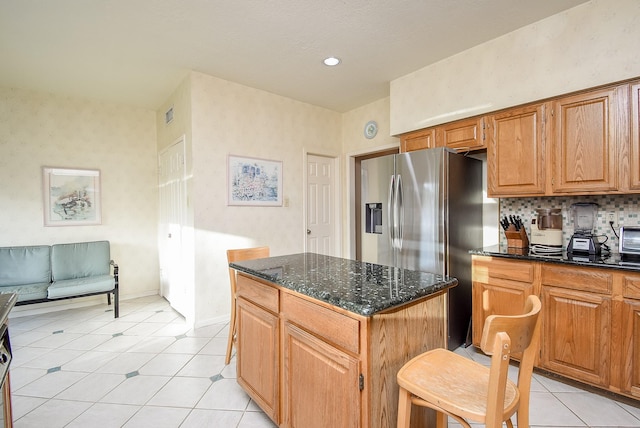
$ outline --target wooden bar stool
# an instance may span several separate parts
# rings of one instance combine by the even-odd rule
[[[525,301],[524,315],[510,316],[491,315],[485,321],[481,345],[482,351],[491,356],[491,366],[487,367],[445,349],[437,349],[421,354],[408,362],[398,371],[397,380],[400,387],[397,428],[408,428],[410,424],[411,404],[425,406],[437,410],[437,427],[445,426],[449,415],[465,427],[471,428],[467,420],[483,424],[490,428],[500,428],[504,422],[512,428],[511,416],[517,412],[517,428],[528,428],[530,387],[535,355],[538,349],[541,304],[538,297],[531,295]],[[507,378],[511,354],[522,352],[522,357],[519,367],[517,384]]]
[[[226,366],[230,363],[231,355],[237,327],[236,316],[236,270],[229,268],[230,283],[231,291],[231,312],[229,328],[229,334],[225,362]],[[259,247],[240,249],[233,249],[227,250],[227,255],[228,263],[239,261],[269,257],[270,251],[268,246],[262,246],[264,247]]]

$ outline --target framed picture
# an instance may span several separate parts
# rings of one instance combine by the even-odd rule
[[[100,170],[55,168],[43,167],[43,176],[44,218],[44,226],[62,226],[95,225],[101,224],[100,177]]]
[[[282,194],[282,162],[269,160],[228,155],[228,205],[263,206],[282,206],[283,199]]]

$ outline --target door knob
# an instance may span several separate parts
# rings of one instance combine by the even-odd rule
[[[309,229],[306,230],[308,236],[309,235],[311,234],[311,230]]]

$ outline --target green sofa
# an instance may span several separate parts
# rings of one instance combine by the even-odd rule
[[[0,247],[0,293],[17,293],[17,305],[47,302],[72,298],[103,294],[107,294],[107,303],[111,306],[111,294],[114,299],[114,317],[119,318],[119,289],[118,266],[110,257],[110,241],[95,241],[65,244],[6,247]]]

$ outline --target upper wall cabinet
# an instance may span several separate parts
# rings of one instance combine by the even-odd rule
[[[465,119],[445,124],[419,130],[400,135],[400,148],[401,152],[406,152],[437,147],[447,147],[460,152],[465,152],[483,149],[486,147],[485,140],[485,120],[482,116],[477,118]]]
[[[631,142],[629,152],[630,169],[629,188],[635,191],[640,191],[640,82],[631,85]]]
[[[623,86],[601,89],[557,99],[553,103],[554,138],[551,149],[552,167],[552,177],[551,184],[553,194],[600,193],[619,190],[620,153],[625,141],[620,141],[620,131],[624,126],[625,110],[628,86]]]
[[[463,152],[487,149],[488,197],[510,197],[640,193],[640,79],[601,87],[526,105],[510,108],[484,116],[465,119],[401,135],[402,151],[444,146]]]
[[[539,195],[545,195],[545,114],[548,109],[546,104],[538,104],[525,107],[512,109],[487,117],[489,135],[487,149],[488,175],[488,193],[489,197]]]
[[[436,138],[438,147],[442,146],[460,151],[471,151],[486,148],[484,126],[485,120],[484,116],[475,118],[461,120],[449,123],[436,127],[437,131]]]
[[[423,149],[432,148],[436,147],[436,128],[427,128],[420,130],[400,135],[400,148],[401,152],[408,152]]]

